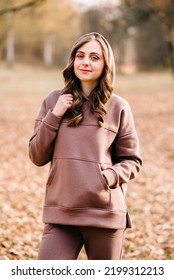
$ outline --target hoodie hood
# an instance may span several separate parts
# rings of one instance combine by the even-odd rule
[[[113,86],[114,86],[115,82],[115,61],[113,51],[109,43],[104,36],[96,32],[93,33],[98,35],[97,36],[101,37],[105,43],[107,48],[108,58],[109,65],[111,70],[110,76],[110,80]]]

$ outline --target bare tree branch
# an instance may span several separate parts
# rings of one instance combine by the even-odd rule
[[[43,2],[47,0],[32,0],[30,1],[29,1],[23,4],[17,6],[9,7],[5,8],[0,10],[0,16],[5,14],[7,13],[16,12],[24,9],[27,8],[34,6],[37,4],[41,4],[39,3]]]

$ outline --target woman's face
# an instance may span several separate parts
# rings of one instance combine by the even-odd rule
[[[87,83],[92,86],[97,84],[97,82],[103,71],[105,62],[102,49],[98,41],[94,40],[85,44],[78,49],[76,53],[74,64],[74,72],[76,76],[80,81],[83,86],[83,83]]]

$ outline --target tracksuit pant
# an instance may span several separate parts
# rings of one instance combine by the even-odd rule
[[[122,256],[122,251],[125,229],[110,229],[91,227],[68,226],[62,225],[49,224],[45,224],[44,230],[39,250],[38,257],[39,260],[73,260],[77,259],[80,251],[83,245],[85,249],[87,256],[89,260],[120,260]]]

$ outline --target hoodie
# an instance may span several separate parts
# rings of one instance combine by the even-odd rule
[[[50,163],[50,169],[46,186],[45,200],[43,210],[43,221],[44,223],[107,228],[114,228],[112,229],[131,227],[131,223],[126,204],[125,197],[128,183],[131,179],[135,178],[140,169],[142,162],[139,152],[139,143],[131,110],[129,105],[126,100],[115,94],[111,94],[110,98],[106,104],[107,112],[104,126],[100,127],[97,119],[90,110],[87,98],[83,97],[83,118],[78,126],[68,126],[66,115],[61,118],[53,114],[52,111],[61,93],[61,90],[55,90],[48,95],[43,102],[39,113],[35,123],[34,132],[29,142],[29,154],[33,163],[40,166]],[[105,44],[105,52],[110,69],[107,74],[110,84],[114,85],[115,80],[115,63],[112,50],[107,40],[101,35],[95,32],[82,36],[82,41],[85,36],[101,37]],[[81,41],[81,37],[73,46],[77,49]],[[71,61],[74,51],[72,48],[69,64]]]
[[[107,228],[114,228],[112,229],[131,227],[131,223],[125,200],[126,191],[128,182],[136,176],[140,169],[142,162],[139,152],[139,143],[131,110],[129,105],[126,100],[113,93],[106,105],[107,109],[107,113],[104,126],[100,128],[97,118],[91,113],[86,97],[83,101],[83,118],[78,126],[67,126],[67,120],[64,116],[60,118],[52,113],[52,111],[61,93],[61,90],[55,90],[48,95],[43,102],[39,113],[35,123],[34,133],[29,142],[29,155],[33,163],[38,166],[42,166],[50,162],[50,169],[46,186],[45,200],[43,210],[43,221],[44,223]]]

